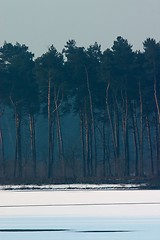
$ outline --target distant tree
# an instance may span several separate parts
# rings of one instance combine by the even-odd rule
[[[54,144],[54,135],[55,137],[54,131],[56,128],[57,134],[57,138],[59,153],[59,158],[61,166],[62,172],[62,177],[65,178],[65,168],[64,151],[62,131],[60,113],[60,109],[62,106],[63,99],[65,94],[64,93],[64,87],[63,64],[63,58],[62,54],[58,53],[55,47],[52,45],[47,52],[37,59],[36,60],[36,71],[37,81],[39,85],[41,104],[44,113],[48,112],[47,113],[48,121],[48,169],[47,174],[48,178],[53,178],[53,171],[54,149],[55,149]]]
[[[14,176],[20,178],[23,176],[22,170],[22,146],[21,127],[22,119],[25,113],[27,105],[28,98],[30,97],[29,92],[30,94],[30,84],[32,80],[32,70],[34,65],[33,62],[33,54],[28,51],[28,47],[24,45],[17,43],[14,45],[5,42],[3,46],[0,50],[2,60],[5,62],[8,81],[7,96],[8,94],[8,105],[12,108],[14,112],[15,122],[16,135],[15,146],[15,153]]]
[[[160,172],[160,151],[159,153],[160,145],[160,130],[159,132],[160,126],[160,98],[159,100],[160,92],[159,90],[160,86],[160,43],[155,43],[157,42],[153,39],[149,38],[144,41],[143,46],[144,44],[144,51],[146,72],[147,78],[147,85],[149,90],[146,98],[150,109],[153,109],[155,112],[155,117],[156,137],[156,146],[157,152],[156,156],[157,160],[157,173],[159,176]],[[154,167],[153,162],[151,137],[150,136],[151,134],[149,133],[149,138],[151,153],[151,160],[152,158],[151,165],[151,171],[153,175],[154,173]],[[150,133],[150,127],[148,119],[149,119],[147,115],[147,122],[148,130]],[[154,98],[155,103],[152,107],[151,104],[153,101]],[[155,104],[155,111],[154,106]]]
[[[103,53],[102,64],[102,78],[105,84],[106,92],[106,108],[110,126],[113,145],[115,162],[115,173],[119,175],[120,174],[120,168],[123,169],[123,163],[120,163],[120,140],[123,144],[124,154],[124,175],[128,177],[130,173],[130,169],[129,162],[130,164],[129,155],[129,121],[128,123],[129,115],[129,110],[130,88],[130,82],[132,82],[133,77],[132,66],[134,59],[134,54],[132,50],[132,46],[128,42],[127,40],[121,37],[117,37],[117,38],[113,45],[112,50],[108,49]],[[120,130],[122,131],[120,135]],[[122,139],[119,137],[122,136]]]
[[[3,176],[4,174],[5,176],[6,169],[5,156],[4,151],[4,147],[3,132],[2,128],[1,119],[4,113],[5,108],[5,104],[7,92],[7,85],[6,74],[5,70],[6,66],[5,62],[3,61],[1,57],[0,58],[0,163],[2,167]]]
[[[65,67],[67,72],[68,77],[71,91],[71,94],[73,98],[73,106],[74,112],[78,114],[80,118],[80,132],[82,148],[83,164],[83,173],[84,177],[89,176],[95,176],[97,171],[97,147],[96,140],[95,117],[95,112],[94,114],[95,105],[96,93],[95,95],[97,85],[96,84],[98,77],[98,71],[100,62],[101,54],[100,46],[96,43],[92,45],[87,49],[81,47],[77,47],[75,40],[71,40],[67,42],[67,43],[63,51],[67,59],[65,63]]]
[[[118,36],[110,49],[106,49],[102,54],[100,45],[96,42],[87,48],[77,46],[75,40],[69,40],[60,54],[53,45],[42,56],[34,60],[34,54],[29,51],[26,45],[6,43],[0,48],[0,163],[2,179],[10,179],[7,175],[11,170],[6,166],[13,166],[13,180],[27,180],[25,173],[37,180],[42,178],[38,152],[39,148],[38,134],[41,130],[39,124],[42,118],[47,129],[47,136],[42,139],[43,143],[47,145],[47,152],[44,153],[45,165],[43,172],[45,180],[50,182],[57,179],[65,182],[72,175],[74,179],[79,176],[81,181],[98,181],[113,178],[127,179],[133,177],[141,179],[147,176],[160,176],[160,48],[160,43],[150,37],[143,42],[144,51],[133,51],[127,40],[122,37]],[[14,118],[7,124],[15,124],[11,131],[14,137],[15,154],[9,158],[14,162],[10,164],[7,151],[8,133],[5,129],[5,120],[11,114]],[[79,133],[76,140],[79,144],[69,142],[63,131],[69,118],[72,119],[73,115],[78,123],[75,124]],[[23,140],[28,138],[26,146]],[[31,165],[26,166],[29,162],[29,158]],[[79,172],[76,171],[79,166]]]

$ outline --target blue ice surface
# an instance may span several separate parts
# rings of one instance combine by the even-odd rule
[[[71,217],[67,216],[55,217],[34,216],[30,217],[25,216],[21,217],[6,217],[0,217],[0,230],[5,229],[26,229],[31,230],[38,229],[53,229],[54,231],[34,232],[35,231],[21,232],[0,232],[0,240],[59,240],[104,240],[108,239],[115,240],[160,240],[160,218],[129,218],[120,217],[116,218],[98,217]],[[61,229],[63,231],[56,231]]]

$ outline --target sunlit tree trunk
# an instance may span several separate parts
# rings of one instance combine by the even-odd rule
[[[154,71],[154,96],[157,110],[159,125],[160,123],[160,109],[157,95],[157,80],[155,70]]]
[[[119,169],[118,171],[117,156],[116,143],[115,139],[115,135],[113,123],[111,116],[110,108],[109,106],[108,95],[109,93],[110,81],[107,86],[106,93],[106,106],[108,117],[111,130],[112,140],[114,149],[115,167],[115,171],[114,171],[116,176],[118,175]]]
[[[128,99],[126,90],[125,88],[124,94],[121,90],[122,106],[122,127],[123,135],[122,133],[123,138],[124,154],[124,176],[128,176],[130,175],[130,171],[129,148],[128,126]]]
[[[157,121],[156,128],[157,144],[157,174],[160,175],[160,151],[159,153],[160,149],[159,151],[160,143],[160,139],[159,135],[160,127],[160,110],[157,94],[157,80],[155,70],[154,71],[154,96],[156,105],[157,113],[157,119],[156,117]]]
[[[158,117],[156,112],[155,114],[155,129],[156,137],[155,135],[156,149],[156,162],[157,174],[159,177],[160,173],[160,127]]]
[[[87,168],[87,176],[89,176],[90,178],[91,174],[91,166],[90,151],[90,145],[89,141],[90,143],[89,134],[89,130],[88,117],[86,111],[85,114],[85,146],[86,152],[85,150],[86,154]]]
[[[119,124],[119,109],[116,93],[114,93],[114,105],[113,109],[114,113],[114,124],[113,122],[114,128],[113,127],[114,131],[114,135],[116,151],[117,161],[117,170],[118,170],[117,174],[120,175],[121,175],[120,164],[119,159],[120,161],[120,137],[119,130],[120,132],[119,127],[120,127]]]
[[[125,109],[124,124],[124,131],[125,147],[125,176],[129,176],[130,174],[130,167],[129,152],[129,145],[128,130],[128,99],[126,89],[125,91]]]
[[[47,165],[48,169],[48,178],[52,177],[51,176],[51,171],[50,166],[51,168],[52,154],[52,123],[51,108],[51,79],[49,75],[48,82],[48,167]]]
[[[131,115],[132,124],[133,130],[133,140],[134,144],[135,160],[135,176],[138,176],[138,141],[137,137],[138,139],[137,133],[138,135],[137,128],[137,123],[136,118],[135,105],[134,107],[135,103],[133,102],[132,110]]]
[[[54,155],[55,145],[54,147],[55,139],[55,122],[56,120],[54,115],[52,118],[51,127],[52,137],[51,144],[52,142],[51,153],[51,159],[49,169],[49,178],[52,178],[53,177],[53,173],[54,169],[53,170],[54,160]]]
[[[107,156],[106,149],[106,139],[105,124],[105,119],[103,122],[102,134],[103,146],[103,175],[105,178],[106,174],[106,154]]]
[[[142,93],[141,84],[139,81],[139,95],[140,111],[140,138],[139,153],[140,158],[139,161],[139,175],[141,178],[144,174],[143,163],[143,108]]]
[[[151,130],[150,125],[149,118],[146,114],[146,127],[148,139],[148,143],[150,154],[151,169],[151,174],[153,177],[154,173],[154,169],[153,154],[152,140],[151,137]]]
[[[84,136],[85,138],[84,127],[84,119],[83,112],[84,111],[80,110],[80,131],[81,143],[82,151],[83,165],[83,177],[86,177],[86,163],[85,148],[85,141]]]
[[[22,157],[21,140],[21,115],[16,109],[15,111],[15,120],[16,136],[16,140],[15,155],[15,159],[14,172],[14,176],[20,178],[22,177]]]
[[[29,114],[29,118],[30,132],[30,142],[31,156],[33,167],[34,178],[35,176],[36,178],[37,172],[37,168],[36,153],[36,146],[35,131],[35,121],[34,116],[33,114]]]
[[[4,177],[5,176],[6,170],[6,166],[4,152],[4,145],[3,134],[1,126],[0,128],[0,146],[1,152],[0,156],[2,164],[2,169]]]
[[[62,177],[65,178],[66,176],[66,169],[64,155],[64,150],[63,141],[62,130],[60,117],[59,110],[57,95],[56,89],[54,89],[54,100],[55,110],[56,118],[57,134],[58,141],[59,153],[59,158],[62,170]]]
[[[109,154],[108,145],[106,133],[106,123],[107,122],[103,121],[102,132],[103,148],[103,175],[105,178],[108,174],[108,176],[112,176],[111,167],[110,158]]]
[[[91,126],[90,143],[91,147],[90,145],[91,150],[90,148],[91,158],[91,164],[95,163],[94,164],[94,167],[91,167],[92,170],[92,168],[94,169],[94,173],[93,173],[96,177],[97,173],[97,146],[96,139],[95,126],[95,122],[93,110],[93,106],[92,95],[91,93],[89,80],[87,68],[85,67],[86,76],[87,86],[88,93],[89,97],[90,113],[91,119]],[[92,150],[94,147],[94,154],[92,154]],[[93,160],[94,157],[94,162]],[[92,143],[93,141],[93,145]]]

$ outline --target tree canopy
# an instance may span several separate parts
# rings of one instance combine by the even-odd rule
[[[87,48],[77,46],[76,40],[69,40],[60,53],[52,44],[46,53],[36,59],[25,44],[18,43],[14,44],[5,42],[0,49],[0,177],[4,182],[8,180],[13,181],[53,181],[57,182],[76,181],[106,181],[110,179],[120,179],[152,177],[160,177],[160,46],[160,42],[148,37],[143,44],[143,51],[133,51],[132,45],[124,37],[118,36],[110,49],[101,50],[101,46],[96,42]],[[6,148],[12,143],[12,152]]]

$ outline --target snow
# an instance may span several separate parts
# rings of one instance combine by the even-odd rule
[[[0,190],[102,190],[121,189],[138,189],[147,185],[145,184],[98,184],[100,185],[96,184],[59,184],[55,185],[52,184],[48,185],[4,185],[0,186]]]
[[[33,191],[26,190],[24,191],[17,190],[12,191],[0,190],[0,216],[55,216],[59,216],[74,217],[78,216],[89,217],[124,217],[153,217],[160,218],[160,190],[103,190],[97,187],[89,190],[79,189],[75,187],[76,190],[66,190],[65,186],[58,190],[56,189],[48,191],[46,189]]]
[[[159,240],[160,232],[159,228],[160,224],[160,190],[119,190],[107,190],[106,186],[94,185],[76,185],[72,186],[60,185],[55,186],[47,185],[39,188],[30,185],[30,188],[22,187],[17,185],[10,190],[0,190],[0,239],[7,240],[36,240],[50,240],[54,239],[59,240],[79,240],[83,239],[90,240],[103,240],[107,239],[118,240],[136,240],[134,239],[148,240],[152,239]],[[3,186],[3,189],[10,189],[10,186]]]

